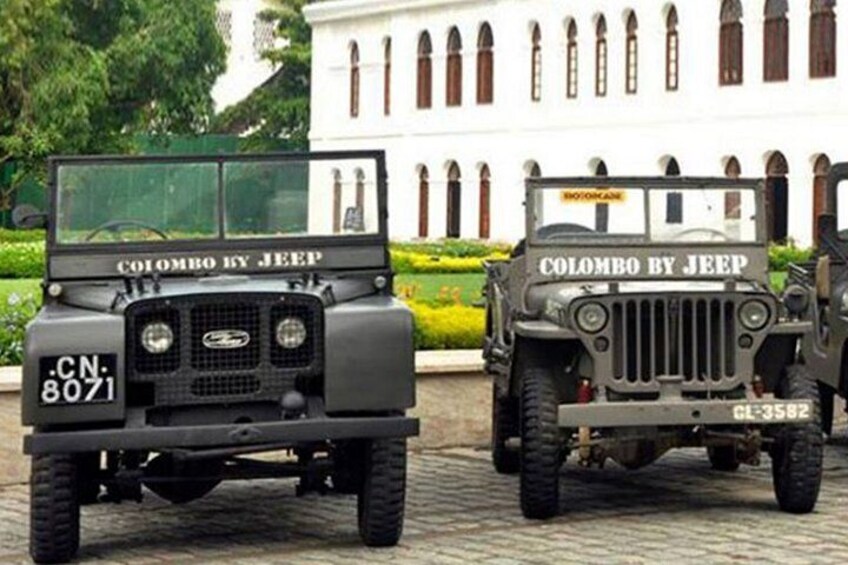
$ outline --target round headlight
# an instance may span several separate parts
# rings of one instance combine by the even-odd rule
[[[597,333],[604,329],[608,320],[608,315],[607,311],[601,304],[594,302],[590,302],[580,307],[577,312],[576,317],[576,322],[580,329],[588,333]]]
[[[768,306],[764,303],[758,300],[751,300],[742,305],[739,314],[741,323],[748,329],[754,331],[760,330],[767,325],[770,317],[770,312]]]
[[[152,354],[162,354],[168,351],[173,344],[174,338],[173,332],[169,325],[163,322],[155,322],[149,324],[144,327],[141,335],[141,343],[145,350]]]
[[[282,348],[289,349],[295,349],[301,346],[307,340],[307,331],[304,323],[300,318],[290,317],[279,322],[276,328],[276,341]]]

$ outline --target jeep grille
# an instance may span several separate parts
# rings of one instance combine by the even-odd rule
[[[318,375],[323,369],[323,306],[318,298],[304,295],[260,294],[222,294],[146,300],[129,306],[126,315],[127,323],[128,383],[148,383],[154,387],[155,406],[172,406],[232,401],[277,400],[287,391],[293,389],[297,375]],[[141,333],[146,324],[165,321],[174,332],[174,344],[166,353],[158,355],[148,353],[141,345]],[[300,347],[290,350],[280,348],[275,339],[275,326],[283,319],[290,316],[302,318],[307,330],[307,339]],[[246,344],[230,347],[208,347],[203,338],[211,334],[250,336]]]

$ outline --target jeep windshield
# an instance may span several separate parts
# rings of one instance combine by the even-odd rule
[[[532,207],[531,227],[534,244],[554,244],[569,240],[615,245],[624,241],[638,243],[719,244],[726,243],[754,243],[758,241],[759,230],[757,208],[757,195],[754,187],[691,186],[683,183],[678,187],[666,182],[660,187],[634,185],[606,187],[598,181],[598,186],[560,184],[530,189],[528,201]]]
[[[373,158],[254,157],[248,159],[236,156],[229,158],[86,159],[57,163],[54,171],[55,195],[54,215],[55,244],[59,246],[96,245],[104,247],[137,243],[162,246],[181,241],[323,238],[337,240],[358,236],[378,235],[381,231],[377,160]]]

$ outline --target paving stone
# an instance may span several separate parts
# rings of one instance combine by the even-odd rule
[[[362,547],[356,533],[356,505],[354,497],[312,495],[297,499],[292,481],[260,481],[224,484],[205,499],[176,507],[149,495],[142,504],[98,505],[83,508],[81,562],[222,564],[296,563],[330,565],[369,563],[490,563],[494,564],[535,563],[715,563],[764,562],[787,563],[846,563],[848,554],[844,525],[848,522],[848,433],[841,431],[827,445],[825,478],[816,512],[803,517],[780,513],[773,498],[769,460],[764,456],[762,467],[744,467],[734,474],[711,471],[703,449],[672,452],[650,467],[630,472],[609,464],[604,470],[579,468],[567,463],[561,475],[562,499],[561,515],[547,523],[523,520],[518,507],[518,477],[496,475],[485,451],[455,449],[412,454],[409,460],[409,489],[405,534],[399,547],[379,551]],[[0,563],[27,563],[28,486],[0,487]]]

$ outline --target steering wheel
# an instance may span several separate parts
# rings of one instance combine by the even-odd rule
[[[708,228],[694,228],[680,232],[671,239],[674,241],[701,241],[698,239],[690,240],[686,239],[690,236],[700,233],[708,234],[711,238],[706,241],[731,241],[731,240],[726,233],[716,229]]]
[[[164,240],[169,239],[168,235],[156,227],[140,221],[132,220],[114,220],[105,223],[99,226],[89,233],[85,238],[85,242],[90,242],[102,232],[108,232],[115,234],[125,228],[136,228],[148,231],[158,236]]]

